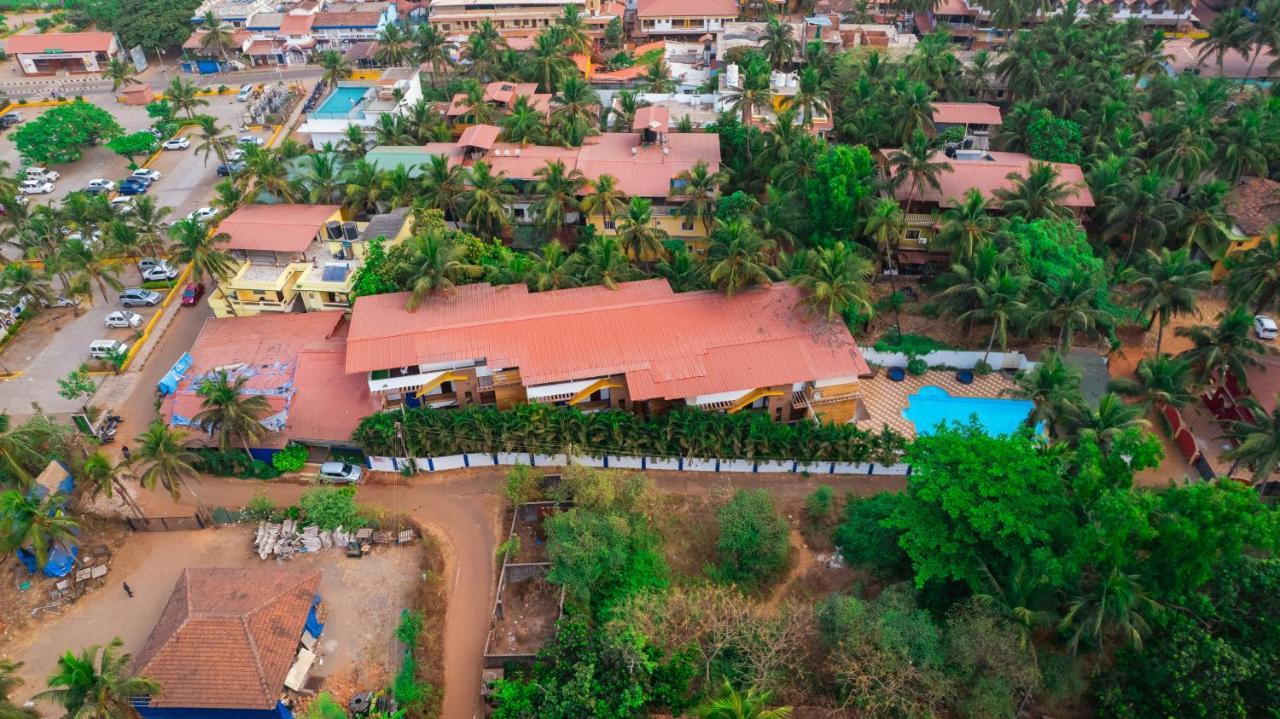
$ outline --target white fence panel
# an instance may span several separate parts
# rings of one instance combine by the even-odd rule
[[[711,472],[715,472],[717,468],[717,460],[704,458],[686,458],[684,461],[684,470],[688,471]]]
[[[494,458],[492,454],[484,453],[468,453],[465,455],[468,465],[473,467],[482,466],[494,466]]]
[[[596,457],[579,455],[572,457],[572,464],[591,467],[601,468],[605,466],[605,461],[603,457]]]
[[[971,369],[983,358],[985,353],[980,351],[939,350],[919,356],[931,367],[940,366]],[[995,369],[1027,370],[1035,367],[1037,363],[1030,361],[1023,353],[1011,352],[991,352],[986,361]],[[872,349],[867,349],[862,351],[865,359],[870,363],[882,366],[906,366],[909,358],[906,354],[898,352],[882,352]]]
[[[805,472],[812,474],[827,474],[831,473],[832,462],[824,461],[818,461],[814,462],[797,462],[795,469],[796,473]]]
[[[874,475],[893,475],[906,476],[910,471],[910,465],[904,464],[886,465],[874,464]]]
[[[778,460],[773,460],[769,461],[758,461],[756,471],[763,473],[788,473],[793,471],[794,461]]]
[[[455,469],[460,469],[466,467],[464,455],[458,454],[449,456],[433,457],[432,460],[433,471],[443,471]]]
[[[644,459],[640,457],[624,456],[611,456],[607,457],[609,467],[623,469],[642,469],[644,465]]]
[[[859,463],[836,462],[834,464],[833,473],[840,474],[869,474],[871,470],[871,464]]]
[[[755,463],[750,460],[720,460],[720,471],[725,472],[733,472],[750,473],[754,471]]]
[[[680,464],[679,459],[673,458],[647,458],[647,467],[651,469],[664,470],[676,470],[680,469]]]
[[[374,471],[389,472],[393,472],[397,471],[395,459],[391,457],[372,457],[368,457],[370,469]]]
[[[568,457],[564,454],[548,455],[534,454],[534,462],[535,466],[566,466],[568,463]]]
[[[504,465],[532,464],[529,453],[503,453],[501,452],[497,454],[497,464]]]

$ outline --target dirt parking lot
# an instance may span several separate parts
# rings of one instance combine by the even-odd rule
[[[25,662],[19,674],[26,682],[12,697],[20,702],[39,692],[61,653],[122,637],[125,651],[136,652],[144,645],[183,568],[190,566],[244,567],[264,564],[250,549],[252,530],[247,527],[229,527],[190,532],[126,534],[115,551],[105,585],[91,592],[57,616],[43,615],[20,629],[8,628],[0,642],[0,657]],[[320,642],[327,652],[313,674],[326,677],[324,686],[373,688],[387,677],[399,655],[392,631],[420,576],[421,550],[415,545],[399,547],[382,547],[360,559],[349,559],[339,550],[327,550],[289,560],[290,566],[319,568],[322,572],[321,589],[325,610],[325,629]],[[7,571],[0,598],[16,591]],[[136,596],[129,598],[121,587],[126,580]],[[42,584],[28,591],[41,591]]]

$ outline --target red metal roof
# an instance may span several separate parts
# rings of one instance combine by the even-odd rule
[[[346,353],[346,335],[342,333],[330,340],[313,344],[299,353],[294,382],[297,391],[292,400],[284,432],[290,439],[311,441],[346,442],[350,440],[361,419],[378,411],[381,406],[380,399],[370,394],[366,378],[363,374],[346,374],[344,366]]]
[[[487,150],[492,148],[496,142],[501,132],[501,128],[491,125],[472,125],[464,130],[457,144],[464,147],[476,147]]]
[[[639,0],[636,11],[638,17],[723,17],[732,19],[737,17],[739,9],[736,0]]]
[[[648,106],[637,109],[631,128],[636,131],[651,129],[666,132],[670,122],[670,110],[664,107],[652,106]]]
[[[321,572],[264,567],[243,569],[217,568],[185,568],[150,636],[134,663],[137,673],[159,682],[162,691],[149,702],[154,707],[274,710],[280,696],[287,673],[294,662],[310,607],[319,588]]]
[[[932,104],[932,119],[934,123],[953,124],[1002,125],[1002,120],[1000,109],[995,105],[983,103],[936,102]]]
[[[223,248],[231,250],[301,252],[307,249],[326,222],[339,210],[338,206],[295,204],[258,204],[243,206],[224,219],[217,228],[220,233],[226,233],[230,238]]]
[[[491,369],[519,368],[525,386],[625,374],[632,399],[674,399],[820,379],[864,375],[870,371],[844,324],[821,324],[797,305],[802,293],[787,283],[754,289],[728,299],[717,292],[674,293],[665,279],[620,283],[615,291],[598,286],[531,294],[524,285],[495,287],[485,284],[462,286],[452,296],[429,299],[415,313],[405,310],[406,293],[360,297],[355,304],[347,345],[346,372],[359,373],[404,365],[484,358]]]
[[[999,208],[999,201],[993,194],[998,189],[1013,189],[1014,183],[1010,175],[1025,177],[1036,160],[1028,155],[1003,152],[987,152],[979,159],[950,159],[941,151],[932,158],[934,162],[946,162],[950,168],[938,174],[939,190],[922,183],[913,190],[910,182],[903,182],[895,189],[896,198],[905,202],[910,197],[917,202],[933,202],[944,208],[958,206],[969,189],[978,189],[987,200],[990,207]],[[1062,203],[1068,207],[1079,208],[1094,207],[1094,202],[1082,171],[1077,165],[1066,163],[1049,163],[1058,170],[1058,182],[1074,190]],[[897,149],[884,149],[880,152],[887,158],[893,156]]]
[[[49,50],[60,50],[67,53],[90,52],[110,52],[115,38],[114,34],[109,32],[75,32],[73,33],[54,33],[13,35],[6,41],[5,50],[8,54],[42,54]]]

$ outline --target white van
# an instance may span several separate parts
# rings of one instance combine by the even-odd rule
[[[29,180],[55,182],[61,178],[58,172],[42,167],[29,167],[24,170],[25,177]]]
[[[240,89],[237,96],[237,100],[240,102],[247,102],[252,96],[256,86],[252,84],[243,84]]]
[[[127,353],[130,345],[118,340],[97,340],[90,344],[89,352],[92,358],[97,359],[108,359],[113,355],[117,355]]]

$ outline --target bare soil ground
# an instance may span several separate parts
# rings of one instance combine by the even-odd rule
[[[561,588],[548,582],[544,576],[540,575],[516,581],[508,581],[502,594],[503,617],[493,621],[488,648],[488,654],[515,655],[535,654],[554,633],[559,613],[559,600]]]

